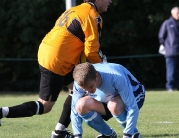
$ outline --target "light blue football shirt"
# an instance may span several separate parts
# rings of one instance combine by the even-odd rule
[[[106,103],[112,98],[118,94],[120,95],[125,105],[125,108],[127,112],[126,122],[127,121],[126,127],[123,132],[123,133],[132,134],[135,127],[136,127],[139,113],[139,109],[134,94],[135,90],[137,90],[141,84],[140,83],[126,68],[119,64],[109,63],[102,64],[98,63],[100,64],[93,64],[96,70],[100,73],[102,80],[102,84],[97,88],[95,93],[91,95],[93,98],[101,102],[105,102]],[[74,81],[74,87],[73,89],[74,93],[72,97],[72,106],[71,113],[72,127],[75,135],[76,134],[81,134],[83,133],[82,128],[82,120],[78,114],[75,108],[76,102],[77,104],[78,99],[87,94],[84,90],[80,88],[78,84]]]

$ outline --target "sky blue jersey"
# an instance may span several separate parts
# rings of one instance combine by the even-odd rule
[[[110,63],[102,64],[98,63],[100,64],[93,64],[96,70],[100,73],[102,80],[102,84],[97,88],[95,93],[91,95],[94,99],[98,100],[98,101],[107,103],[110,99],[119,94],[124,102],[126,111],[128,112],[127,115],[126,119],[127,123],[123,133],[132,134],[135,127],[136,127],[139,113],[139,110],[137,102],[140,101],[140,98],[143,98],[145,93],[144,86],[140,84],[140,83],[126,68],[119,64]],[[72,127],[75,135],[76,134],[81,134],[83,133],[82,128],[82,120],[78,114],[75,108],[75,106],[78,100],[87,93],[82,89],[79,86],[75,81],[74,83],[72,101],[71,113]],[[135,91],[142,86],[143,93],[139,94],[135,94]]]

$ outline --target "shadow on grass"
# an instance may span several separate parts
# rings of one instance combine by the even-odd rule
[[[152,138],[153,138],[157,137],[155,138],[160,137],[164,137],[162,138],[168,137],[172,137],[173,138],[174,137],[179,138],[179,134],[156,134],[154,135],[142,135],[143,138],[147,137]]]

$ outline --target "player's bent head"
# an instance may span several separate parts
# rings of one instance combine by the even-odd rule
[[[77,84],[81,86],[86,86],[86,85],[89,81],[97,79],[96,78],[96,71],[94,67],[91,63],[85,62],[87,63],[78,64],[75,68],[73,72],[73,77]]]

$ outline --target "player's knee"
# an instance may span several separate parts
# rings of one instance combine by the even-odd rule
[[[83,111],[85,106],[85,102],[82,97],[81,99],[79,99],[76,105],[76,109],[79,114],[82,114]]]
[[[80,98],[77,103],[76,105],[76,109],[79,114],[83,114],[87,112],[89,112],[90,108],[89,110],[89,104],[91,103],[91,99],[90,101],[91,97],[90,99],[87,95],[86,97]]]
[[[47,113],[51,111],[53,106],[55,102],[46,101],[40,100],[38,100],[38,102],[41,110],[43,107],[43,112],[41,113],[41,112],[39,113],[44,114]]]
[[[109,102],[108,104],[108,108],[111,113],[115,115],[117,115],[119,112],[119,108],[117,108],[117,104],[115,103]]]
[[[121,98],[117,96],[117,97],[112,100],[108,102],[108,108],[112,114],[117,115],[121,114],[124,110],[125,108],[124,109],[124,104]]]
[[[44,112],[42,113],[46,114],[44,113],[49,113],[52,109],[53,105],[51,104],[46,104],[42,105],[44,106]]]

